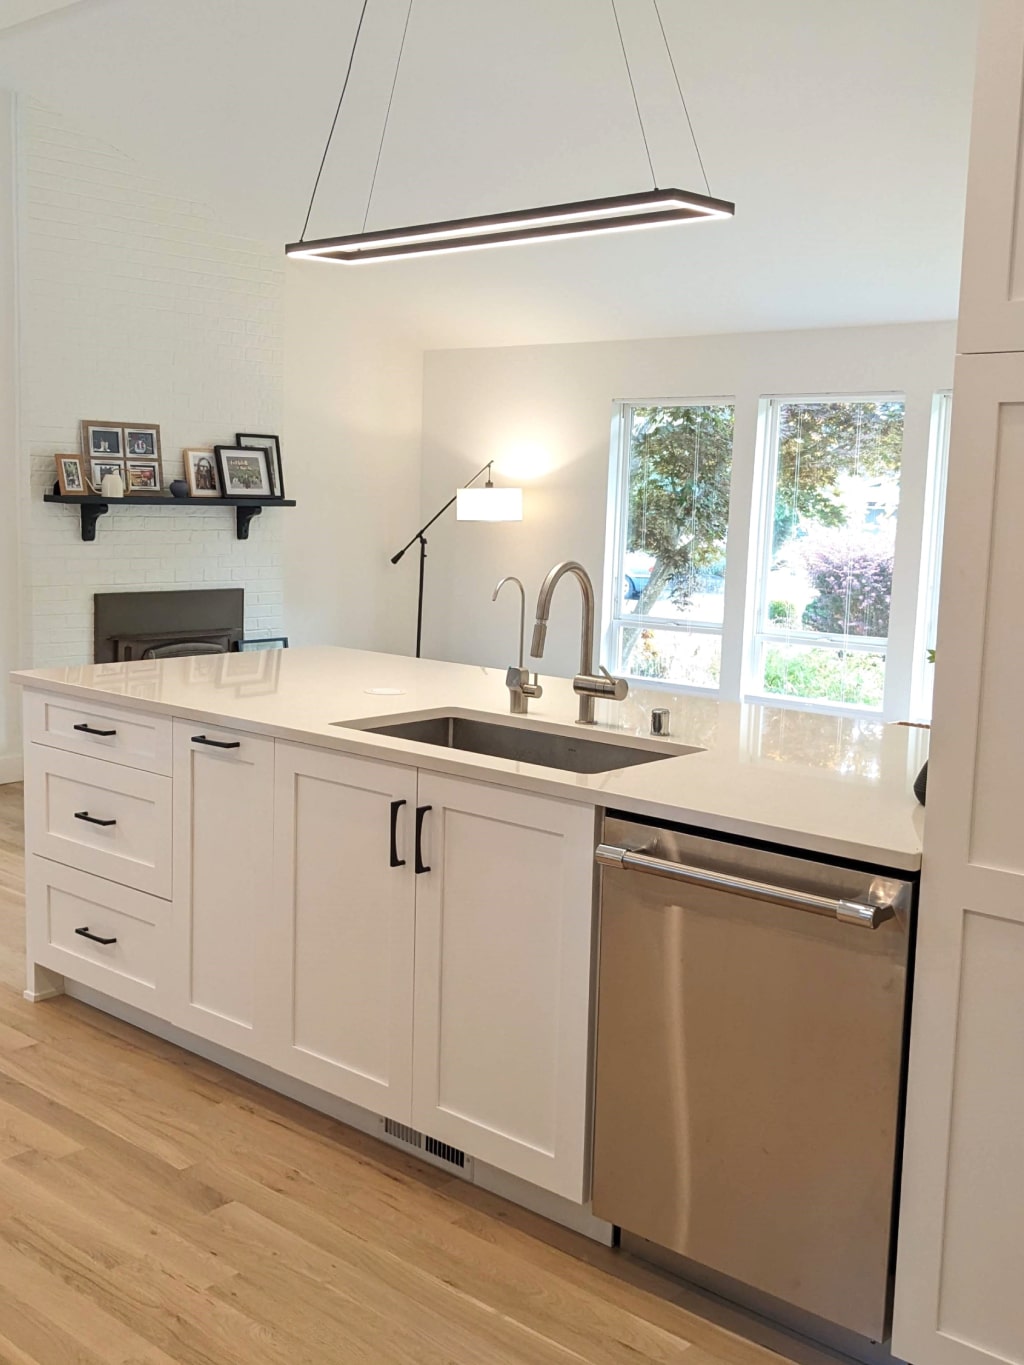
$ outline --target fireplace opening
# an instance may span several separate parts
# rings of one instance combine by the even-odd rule
[[[183,590],[156,592],[102,593],[94,594],[94,663],[226,653],[237,649],[244,636],[244,589]]]

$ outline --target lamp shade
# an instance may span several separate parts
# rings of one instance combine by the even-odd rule
[[[457,516],[458,520],[495,522],[504,521],[521,521],[523,517],[522,488],[514,488],[486,486],[482,487],[460,487],[457,491]]]

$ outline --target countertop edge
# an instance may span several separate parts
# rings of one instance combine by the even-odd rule
[[[451,756],[451,752],[411,741],[334,726],[327,730],[298,728],[184,706],[177,703],[119,693],[102,693],[97,688],[41,677],[29,670],[17,670],[8,675],[12,684],[31,690],[71,696],[91,703],[213,724],[245,733],[259,734],[309,747],[326,748],[381,762],[411,763],[417,768],[530,792],[577,804],[666,820],[737,837],[745,837],[835,859],[849,859],[912,875],[921,871],[921,852],[864,843],[835,834],[824,835],[779,824],[770,824],[718,811],[666,804],[655,799],[582,789],[555,775],[529,774],[497,766],[507,761],[480,755]]]

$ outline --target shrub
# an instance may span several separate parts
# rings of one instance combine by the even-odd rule
[[[883,699],[884,683],[884,658],[855,651],[841,651],[813,646],[797,650],[770,648],[765,653],[764,687],[767,693],[813,700],[880,708]]]
[[[822,539],[805,551],[804,560],[809,579],[819,594],[803,611],[803,623],[806,628],[825,633],[880,637],[888,635],[893,566],[892,544],[877,546],[852,543],[842,538]]]
[[[795,627],[797,619],[797,609],[794,603],[778,599],[774,599],[769,603],[768,614],[770,621],[791,628]]]

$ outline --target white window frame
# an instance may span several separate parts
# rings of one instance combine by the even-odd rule
[[[764,703],[799,704],[801,709],[855,714],[880,719],[884,715],[889,691],[889,637],[850,636],[801,630],[773,631],[766,628],[767,584],[771,562],[778,466],[778,434],[782,407],[795,404],[854,403],[903,403],[906,418],[906,394],[899,392],[868,392],[846,393],[829,392],[816,394],[776,394],[762,398],[759,431],[762,447],[759,460],[760,476],[755,505],[758,510],[758,534],[755,558],[756,569],[751,586],[751,611],[746,650],[748,680],[743,700]],[[886,695],[880,708],[785,696],[767,691],[763,685],[762,654],[771,644],[826,648],[886,656]],[[901,460],[900,484],[901,510],[903,503],[903,469]]]
[[[606,667],[614,670],[618,630],[638,621],[618,615],[624,566],[630,438],[634,408],[732,405],[735,413],[725,600],[722,625],[646,619],[652,628],[718,634],[722,642],[722,667],[718,688],[638,677],[634,687],[822,713],[860,716],[875,722],[930,719],[931,671],[925,654],[934,641],[951,395],[948,391],[859,391],[845,393],[832,389],[816,393],[758,394],[749,390],[741,397],[639,397],[614,403],[610,439],[609,494],[602,608],[601,656]],[[774,517],[775,443],[780,404],[821,402],[905,402],[904,449],[890,628],[888,640],[825,635],[817,632],[787,632],[785,639],[794,643],[886,653],[885,695],[882,709],[799,698],[763,691],[757,669],[759,643],[780,638],[760,628]],[[919,457],[929,432],[926,459]],[[897,638],[892,637],[893,619],[897,620]],[[908,465],[907,450],[916,452]]]
[[[953,399],[952,390],[941,390],[934,395],[931,414],[924,509],[924,519],[911,688],[910,719],[920,722],[931,720],[934,665],[928,662],[927,650],[935,648],[939,601],[943,536]]]
[[[720,637],[724,657],[726,632],[729,621],[727,609],[723,607],[723,621],[719,623],[679,621],[620,615],[621,585],[625,576],[626,531],[628,523],[629,462],[634,409],[645,407],[732,407],[734,414],[734,441],[731,468],[735,467],[735,433],[736,399],[728,396],[706,397],[640,398],[617,402],[613,413],[611,446],[610,501],[605,561],[612,569],[605,577],[602,618],[605,624],[602,634],[601,658],[608,669],[616,668],[618,637],[622,629],[647,625],[652,629],[671,631],[684,635],[705,634]],[[717,686],[678,683],[667,679],[635,678],[636,686],[683,694],[716,697],[722,694],[722,675]],[[730,498],[730,544],[732,535],[732,502]]]

